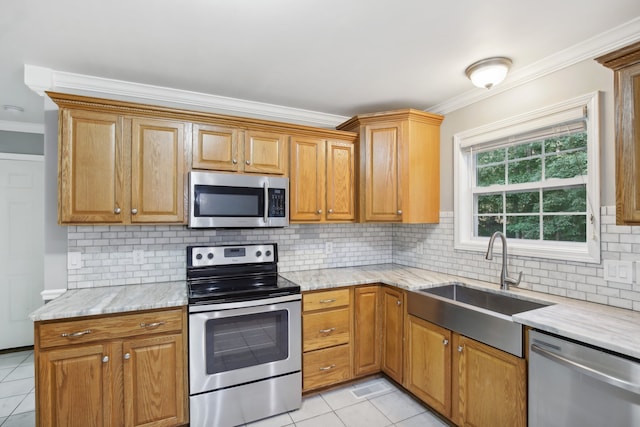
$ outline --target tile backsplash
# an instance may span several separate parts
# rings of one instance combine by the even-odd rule
[[[376,264],[390,262],[468,277],[497,283],[500,272],[500,262],[486,262],[483,253],[453,250],[453,212],[442,212],[439,224],[402,225],[398,224],[295,224],[283,229],[211,230],[192,230],[182,226],[68,226],[68,252],[81,252],[81,268],[68,270],[68,288],[76,288],[144,283],[185,279],[186,245],[229,244],[263,242],[277,242],[279,250],[279,268],[280,272]],[[640,311],[640,285],[608,282],[603,279],[603,265],[509,256],[510,270],[524,272],[521,286],[538,291]],[[615,226],[615,207],[602,207],[602,259],[640,261],[640,227]],[[134,265],[133,250],[143,252],[143,263]],[[332,242],[332,253],[326,253],[325,242]]]

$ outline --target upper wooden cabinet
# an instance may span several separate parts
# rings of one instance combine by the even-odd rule
[[[255,173],[275,175],[287,175],[287,146],[288,136],[282,133],[251,130],[247,130],[237,127],[231,127],[203,124],[193,124],[193,160],[192,164],[194,169],[202,169],[235,172]]]
[[[58,219],[61,224],[86,223],[129,224],[134,223],[176,223],[181,224],[185,222],[185,181],[187,150],[189,146],[186,136],[190,130],[190,124],[182,121],[132,116],[99,110],[77,109],[60,101],[59,142],[59,190]]]
[[[616,145],[616,224],[621,225],[635,225],[640,224],[640,42],[639,42],[595,59],[605,66],[614,70]]]
[[[295,222],[350,222],[355,221],[354,146],[351,141],[332,140],[315,137],[295,136],[291,138],[290,151],[290,221]]]
[[[437,223],[439,219],[440,179],[440,125],[442,116],[411,109],[355,116],[337,129],[359,132],[358,152],[359,195],[358,208],[359,222]]]

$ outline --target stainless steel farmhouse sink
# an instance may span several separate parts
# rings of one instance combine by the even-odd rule
[[[410,291],[407,299],[408,313],[517,356],[522,357],[524,353],[524,326],[513,321],[511,315],[544,307],[550,304],[516,298],[508,295],[470,287],[460,284],[450,284],[432,288]]]

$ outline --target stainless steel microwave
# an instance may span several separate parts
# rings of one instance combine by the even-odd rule
[[[268,227],[284,227],[289,225],[289,179],[282,177],[259,176],[199,171],[190,171],[189,176],[190,201],[189,228],[245,228]]]

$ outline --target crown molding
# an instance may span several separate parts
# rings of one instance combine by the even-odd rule
[[[0,120],[0,131],[7,131],[29,133],[40,134],[44,134],[44,124],[27,122],[4,121]]]
[[[94,76],[59,71],[48,68],[24,64],[24,80],[26,85],[41,96],[47,91],[66,92],[120,100],[154,101],[158,103],[184,106],[189,109],[199,108],[223,114],[238,115],[282,121],[313,126],[334,128],[339,124],[349,119],[349,117],[265,103],[158,86],[110,79]]]
[[[504,82],[489,90],[481,89],[473,89],[424,110],[443,115],[504,92],[562,69],[566,68],[582,61],[594,58],[640,40],[640,16],[619,26],[565,49],[549,56],[528,66],[517,69],[510,73]]]

